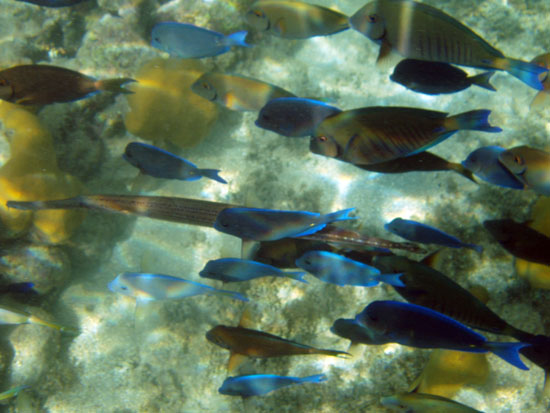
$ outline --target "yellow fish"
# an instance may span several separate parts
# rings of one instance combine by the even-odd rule
[[[505,167],[519,180],[539,194],[547,196],[550,196],[550,153],[537,149],[526,146],[520,146],[509,149],[499,155],[499,162]]]

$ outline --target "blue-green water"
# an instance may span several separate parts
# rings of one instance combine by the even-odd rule
[[[218,389],[227,375],[228,352],[208,342],[203,335],[216,324],[237,325],[246,305],[229,299],[201,296],[178,301],[158,302],[136,308],[135,300],[109,292],[106,284],[122,271],[145,271],[175,275],[227,289],[220,283],[203,281],[197,275],[208,259],[241,255],[240,240],[207,228],[91,211],[66,241],[48,244],[31,229],[32,246],[24,242],[1,259],[7,268],[1,271],[12,280],[38,282],[45,295],[26,309],[82,329],[76,338],[38,325],[4,326],[0,354],[0,391],[24,384],[31,385],[8,407],[17,412],[264,412],[364,412],[387,411],[379,403],[380,397],[406,390],[424,366],[430,352],[394,345],[361,347],[358,356],[351,360],[311,356],[249,361],[239,372],[301,376],[326,373],[328,382],[291,388],[249,400],[220,395]],[[490,292],[489,306],[508,322],[534,334],[550,334],[549,292],[533,288],[516,273],[513,257],[496,244],[481,224],[483,220],[508,217],[524,222],[538,196],[532,191],[515,191],[481,183],[477,185],[452,172],[389,174],[368,173],[348,164],[309,153],[308,139],[289,139],[255,127],[256,112],[240,113],[220,108],[212,129],[198,145],[183,150],[158,138],[157,145],[171,149],[202,167],[221,169],[228,186],[204,179],[194,182],[135,180],[137,171],[120,157],[127,143],[142,138],[129,132],[123,122],[130,110],[127,97],[104,93],[79,102],[50,105],[36,112],[39,121],[50,135],[59,170],[82,181],[86,193],[141,194],[189,197],[259,207],[327,212],[356,206],[357,221],[352,227],[367,234],[398,240],[383,230],[383,224],[398,216],[431,223],[485,249],[482,256],[468,250],[445,251],[443,271],[465,287],[480,283]],[[352,29],[332,36],[300,40],[283,39],[252,31],[242,17],[251,1],[205,1],[93,0],[71,8],[48,9],[10,0],[2,0],[0,15],[0,61],[3,69],[20,64],[41,63],[67,67],[98,78],[136,77],[144,63],[169,56],[149,46],[151,26],[160,21],[187,22],[228,33],[249,28],[254,49],[238,48],[217,57],[201,59],[204,69],[241,74],[273,83],[301,96],[322,97],[342,109],[379,105],[410,106],[455,113],[476,109],[491,109],[491,123],[502,127],[503,133],[462,132],[433,148],[433,152],[454,162],[461,162],[473,149],[492,144],[510,147],[525,144],[549,151],[550,113],[548,107],[528,109],[536,92],[502,71],[493,76],[496,94],[474,86],[458,94],[431,97],[414,93],[388,80],[392,69],[374,66],[379,46]],[[351,318],[373,299],[399,299],[390,287],[337,287],[308,276],[309,285],[282,279],[262,279],[228,287],[248,296],[255,328],[322,348],[347,349],[348,343],[328,331],[335,318]],[[550,50],[550,2],[541,0],[425,1],[462,21],[506,55],[527,60]],[[521,371],[490,354],[490,375],[486,384],[465,387],[453,398],[484,412],[544,412],[549,400],[541,398],[544,371],[528,361],[530,371]],[[315,2],[350,15],[363,6],[364,0]],[[10,158],[10,133],[3,117],[0,132],[0,167]],[[13,193],[0,193],[3,200]]]

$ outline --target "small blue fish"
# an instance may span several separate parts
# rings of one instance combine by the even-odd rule
[[[362,263],[334,253],[326,251],[308,251],[295,261],[297,266],[306,270],[316,277],[325,282],[343,286],[350,285],[368,287],[375,286],[380,282],[384,282],[399,287],[404,287],[404,285],[400,280],[401,274],[382,275],[378,269]]]
[[[143,273],[121,273],[112,281],[108,284],[108,288],[113,292],[137,298],[139,300],[152,300],[179,299],[203,294],[227,296],[231,298],[243,301],[249,301],[247,298],[236,292],[232,291],[218,289],[192,281],[167,275]]]
[[[481,179],[485,181],[498,186],[519,189],[524,189],[524,184],[517,179],[510,171],[499,162],[499,155],[507,150],[498,146],[485,146],[477,149],[470,153],[466,159],[462,163],[463,166],[472,172]]]
[[[263,395],[286,386],[308,383],[319,383],[328,380],[324,374],[320,374],[301,378],[297,377],[270,375],[246,375],[231,377],[227,378],[219,389],[219,393],[226,395],[246,397]]]
[[[388,231],[410,241],[426,244],[435,244],[453,248],[467,248],[472,249],[479,253],[482,253],[483,249],[482,247],[474,244],[468,244],[464,243],[457,238],[446,233],[436,228],[411,220],[407,220],[400,218],[396,218],[389,223],[385,224],[384,228]]]
[[[16,0],[16,1],[34,4],[37,5],[46,7],[55,8],[71,6],[89,0]]]
[[[355,317],[357,322],[373,330],[378,337],[385,337],[390,342],[418,348],[437,348],[480,353],[491,352],[511,364],[523,370],[528,370],[527,366],[522,362],[519,356],[519,350],[530,345],[525,343],[511,342],[489,342],[486,338],[453,319],[443,314],[422,306],[394,301],[374,301]]]
[[[235,258],[224,258],[216,260],[210,260],[199,274],[201,277],[214,279],[226,282],[234,282],[247,281],[253,279],[267,276],[284,277],[290,278],[300,282],[307,283],[303,278],[305,272],[286,272],[276,267],[255,261]]]
[[[223,209],[218,215],[214,224],[214,228],[221,232],[236,236],[244,239],[260,241],[271,241],[289,237],[298,237],[312,234],[324,228],[328,224],[337,221],[356,219],[347,215],[355,208],[347,209],[324,215],[305,211],[291,211],[237,207]]]
[[[315,130],[322,121],[326,118],[342,112],[337,108],[315,100],[303,98],[291,97],[284,97],[270,100],[260,111],[257,119],[255,123],[258,127],[269,130],[284,136],[291,137],[299,137],[312,136]]]
[[[163,22],[155,25],[152,31],[152,46],[168,53],[173,57],[186,58],[196,58],[211,57],[228,52],[232,46],[252,47],[244,41],[248,31],[240,31],[226,36],[220,33],[190,24],[173,22]]]
[[[126,147],[123,158],[131,164],[136,167],[144,174],[158,178],[171,179],[177,179],[187,181],[193,181],[205,177],[212,179],[218,182],[226,184],[227,182],[217,174],[221,171],[214,169],[199,169],[192,163],[178,156],[151,145],[137,142],[131,142]]]

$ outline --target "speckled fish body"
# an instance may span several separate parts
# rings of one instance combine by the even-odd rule
[[[319,124],[326,118],[337,114],[342,111],[337,108],[315,100],[303,98],[291,97],[285,97],[270,100],[260,111],[257,119],[255,123],[258,127],[269,130],[284,136],[291,137],[303,137],[312,135]]]
[[[478,130],[488,132],[501,132],[500,128],[491,126],[488,122],[490,110],[476,110],[449,117],[447,113],[407,107],[368,107],[348,111],[344,111],[336,115],[325,119],[316,130],[310,144],[310,150],[317,154],[335,158],[358,165],[367,165],[379,163],[419,153],[444,140],[460,130]]]
[[[297,271],[293,272],[286,272],[276,267],[255,261],[235,258],[221,258],[223,259],[210,260],[198,275],[204,278],[209,278],[219,280],[225,282],[240,282],[268,276],[273,276],[277,277],[288,278],[307,283],[303,278],[306,273]]]
[[[518,223],[510,219],[501,219],[499,220],[487,220],[483,222],[484,227],[487,229],[499,244],[514,256],[531,262],[535,262],[546,265],[550,265],[550,238],[543,234],[527,226],[526,224]]]
[[[339,211],[325,215],[304,211],[295,211],[275,210],[251,208],[226,208],[219,213],[213,227],[219,231],[245,239],[260,241],[266,241],[275,240],[288,237],[297,237],[312,234],[322,229],[329,223],[337,221],[355,219],[347,216],[354,208]]]
[[[25,385],[21,385],[4,392],[0,393],[0,401],[9,399],[17,396],[21,391],[30,387],[31,386]]]
[[[158,178],[171,179],[175,179],[187,181],[193,181],[205,177],[212,179],[221,183],[228,183],[217,174],[221,171],[213,169],[200,169],[192,163],[176,155],[151,145],[137,142],[131,142],[126,147],[123,158],[138,169],[144,174]]]
[[[445,315],[422,306],[394,301],[374,301],[365,308],[356,318],[358,322],[373,330],[378,334],[384,334],[393,342],[417,348],[439,348],[453,350],[482,353],[490,351],[509,363],[523,370],[529,370],[519,357],[518,350],[528,345],[523,343],[512,343],[488,342],[486,338],[451,318]]]
[[[235,111],[258,111],[267,104],[270,100],[282,97],[293,97],[293,94],[277,86],[255,79],[237,75],[232,75],[213,72],[209,72],[204,74],[194,82],[191,88],[194,93],[208,100]]]
[[[128,78],[98,80],[75,71],[60,67],[44,65],[20,65],[0,71],[0,98],[9,102],[24,105],[43,105],[60,102],[70,102],[86,98],[102,91],[108,91],[116,93],[133,93],[122,86],[135,80]]]
[[[349,28],[348,17],[341,13],[324,7],[297,1],[280,1],[262,0],[254,3],[247,12],[246,17],[247,22],[257,30],[262,31],[266,31],[272,34],[283,38],[292,39],[303,39],[318,36],[334,34]]]
[[[467,73],[460,69],[446,63],[438,62],[434,62],[412,59],[404,59],[394,69],[393,73],[390,77],[391,80],[402,85],[407,88],[416,92],[431,95],[456,93],[474,85],[493,91],[496,91],[489,81],[494,72],[487,72],[474,76],[469,77]]]
[[[369,287],[374,286],[381,282],[387,283],[392,285],[405,286],[399,279],[401,274],[392,274],[382,275],[378,269],[338,254],[326,251],[309,251],[296,260],[296,265],[301,268],[306,270],[319,279],[325,282],[343,286],[347,285]]]
[[[262,358],[313,354],[340,357],[348,355],[348,353],[334,350],[319,349],[279,337],[271,334],[256,330],[239,327],[234,327],[219,325],[207,332],[206,338],[213,343],[234,353],[256,358]]]
[[[297,377],[270,375],[247,375],[231,377],[227,378],[219,389],[219,393],[234,396],[249,397],[254,396],[263,395],[281,388],[293,385],[308,383],[319,383],[327,380],[324,374],[299,378],[301,377]]]
[[[425,244],[435,244],[452,248],[467,248],[472,249],[479,253],[483,251],[482,247],[477,245],[464,243],[457,238],[442,231],[434,227],[421,223],[412,220],[408,220],[400,218],[396,218],[389,223],[385,224],[384,228],[388,231],[410,241]]]
[[[225,296],[242,301],[248,301],[248,299],[237,292],[218,289],[192,281],[167,275],[143,273],[121,273],[112,281],[108,284],[108,288],[114,292],[144,300],[180,299],[203,294]]]
[[[33,4],[45,7],[55,8],[72,6],[89,0],[15,0],[18,1]]]
[[[535,89],[541,90],[543,86],[538,76],[549,71],[534,64],[505,57],[501,52],[490,45],[473,31],[442,11],[426,4],[407,0],[379,0],[368,3],[349,18],[351,27],[381,45],[379,59],[383,59],[393,49],[406,58],[448,63],[485,69],[504,70]]]
[[[474,173],[479,178],[487,182],[498,186],[516,189],[524,189],[524,184],[502,165],[499,160],[499,155],[507,150],[498,146],[485,146],[477,149],[470,153],[466,159],[462,163],[463,166]]]
[[[546,196],[550,196],[550,153],[538,149],[525,146],[519,146],[507,150],[499,155],[499,162],[519,180],[537,193]]]
[[[151,45],[156,48],[168,53],[173,57],[186,58],[200,58],[216,56],[228,52],[234,46],[251,47],[245,41],[247,34],[246,30],[227,35],[190,24],[173,22],[162,22],[156,24],[153,28]]]
[[[374,345],[385,344],[389,342],[387,337],[382,334],[378,334],[374,331],[361,324],[355,319],[337,319],[333,324],[330,330],[332,333],[346,339],[350,340],[352,344],[361,344]]]
[[[542,79],[543,90],[539,91],[531,103],[531,107],[532,107],[549,103],[550,95],[550,77],[547,72]],[[546,69],[550,69],[550,53],[545,53],[534,58],[531,62]]]
[[[401,393],[381,398],[381,404],[391,409],[399,412],[414,413],[484,413],[465,405],[457,402],[450,399],[435,395],[419,393]]]

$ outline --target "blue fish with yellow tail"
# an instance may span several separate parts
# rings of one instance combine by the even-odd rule
[[[236,258],[221,258],[223,259],[210,260],[198,275],[204,278],[209,278],[219,280],[225,282],[234,282],[247,281],[252,279],[270,276],[288,278],[305,283],[308,283],[303,278],[305,272],[298,271],[286,272],[276,267],[255,261]]]
[[[220,33],[190,24],[173,22],[162,22],[157,24],[153,28],[151,45],[156,48],[169,53],[172,57],[187,58],[201,58],[214,56],[228,52],[233,46],[252,47],[244,41],[248,31],[240,31],[226,36]]]
[[[410,241],[426,244],[435,244],[453,248],[467,248],[472,249],[479,253],[482,253],[483,249],[482,247],[477,245],[464,243],[457,238],[431,226],[411,220],[407,220],[400,218],[396,218],[389,223],[385,224],[384,228],[388,231]]]
[[[108,288],[113,292],[137,298],[139,300],[153,300],[180,299],[203,294],[225,296],[242,301],[250,301],[245,297],[237,292],[218,289],[192,281],[167,275],[144,273],[121,273],[112,281],[108,284]]]
[[[89,0],[16,0],[16,1],[28,3],[45,7],[55,8],[71,6],[81,3]]]
[[[287,386],[309,383],[320,383],[328,380],[324,374],[302,377],[298,377],[271,375],[260,375],[244,375],[227,378],[219,389],[219,393],[226,395],[247,397],[263,395]]]
[[[328,224],[337,221],[356,219],[347,215],[355,208],[347,209],[323,215],[305,211],[292,211],[237,207],[223,209],[217,216],[213,227],[221,232],[236,236],[244,239],[260,241],[271,241],[289,237],[298,237],[312,234],[324,228]]]
[[[158,178],[171,179],[175,179],[187,181],[193,181],[205,177],[209,178],[218,182],[226,184],[227,182],[217,174],[221,171],[214,169],[201,169],[192,163],[183,158],[154,146],[138,142],[131,142],[126,146],[123,158],[138,169],[144,174]]]
[[[481,179],[494,185],[516,189],[524,189],[524,184],[519,180],[499,162],[499,156],[507,149],[497,146],[485,146],[477,149],[470,153],[466,159],[462,163],[463,166],[472,172]]]
[[[308,251],[296,260],[296,265],[301,268],[304,269],[322,281],[342,286],[347,285],[369,287],[374,286],[381,282],[400,287],[404,287],[404,285],[400,280],[401,274],[394,274],[382,275],[378,269],[338,254],[326,251],[317,251]]]
[[[390,342],[418,348],[437,348],[480,353],[491,352],[511,364],[523,370],[529,370],[519,357],[519,350],[530,345],[522,342],[489,342],[486,338],[453,319],[445,315],[422,306],[394,301],[374,301],[365,308],[356,318],[357,322],[373,330],[378,336],[384,336]]]

